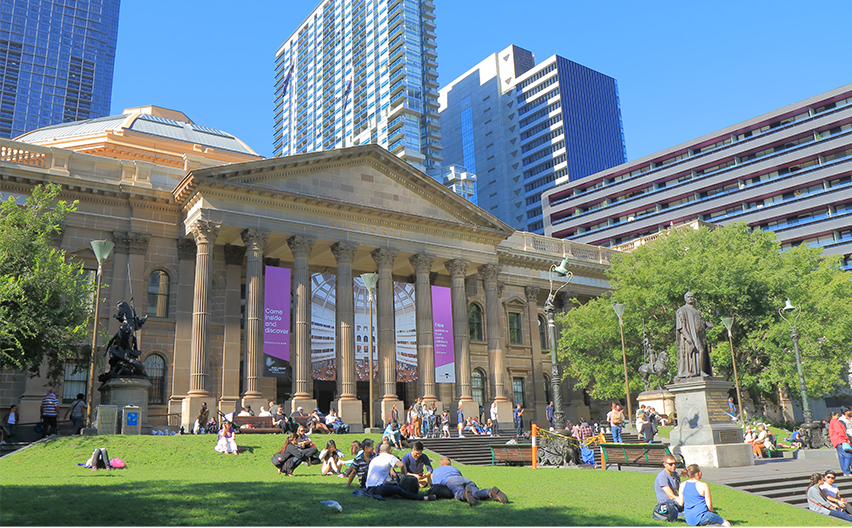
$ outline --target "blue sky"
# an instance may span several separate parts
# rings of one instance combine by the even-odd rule
[[[852,1],[828,0],[817,3],[778,1],[699,2],[575,1],[435,0],[440,84],[441,88],[489,55],[513,44],[532,51],[539,62],[555,53],[615,78],[618,82],[628,158],[638,158],[852,82],[852,44],[849,39]],[[318,4],[320,0],[178,0],[123,0],[121,7],[111,114],[119,114],[124,108],[152,104],[182,111],[198,124],[215,127],[236,135],[262,155],[271,157],[274,53],[279,46]]]

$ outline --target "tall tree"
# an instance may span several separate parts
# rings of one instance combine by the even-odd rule
[[[34,375],[45,365],[48,377],[53,380],[61,378],[66,361],[78,359],[81,350],[86,348],[88,322],[91,309],[92,284],[84,278],[82,264],[67,262],[64,251],[55,249],[53,239],[60,231],[60,226],[68,213],[76,210],[77,202],[56,201],[61,189],[58,185],[49,184],[45,187],[36,186],[22,206],[12,197],[0,204],[0,367],[25,370]]]
[[[610,305],[614,302],[625,303],[624,328],[632,393],[643,389],[637,370],[644,360],[641,341],[643,322],[654,351],[668,351],[670,372],[676,373],[675,313],[687,291],[694,292],[696,308],[716,326],[707,332],[712,348],[711,358],[717,376],[733,378],[730,349],[721,317],[734,316],[733,336],[734,348],[741,385],[754,397],[777,401],[778,387],[787,387],[792,398],[798,399],[798,382],[789,327],[777,314],[788,296],[802,311],[797,324],[808,393],[817,399],[837,389],[844,382],[852,351],[852,314],[847,305],[852,296],[852,283],[835,258],[822,257],[820,248],[796,247],[782,251],[772,232],[751,230],[742,222],[711,230],[707,228],[675,230],[615,259],[609,274],[613,290],[611,298],[597,298],[560,316],[563,330],[559,348],[566,374],[576,379],[579,386],[591,388],[591,395],[603,398],[624,397],[623,369],[617,319]]]

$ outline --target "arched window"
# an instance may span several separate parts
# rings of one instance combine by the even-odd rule
[[[163,357],[157,354],[151,354],[145,360],[144,364],[151,386],[148,397],[148,405],[159,405],[165,403],[166,370],[165,361]]]
[[[476,368],[478,369],[473,370],[471,378],[471,387],[473,399],[479,403],[483,408],[487,408],[486,401],[486,395],[485,374],[482,369]]]
[[[483,341],[483,335],[482,312],[481,308],[476,303],[471,303],[468,307],[469,337],[471,341]]]
[[[541,345],[541,349],[543,353],[549,353],[548,339],[548,335],[549,331],[545,317],[539,316],[538,318],[539,334]]]
[[[147,314],[152,317],[168,317],[169,291],[169,276],[165,271],[159,270],[155,270],[149,277]]]

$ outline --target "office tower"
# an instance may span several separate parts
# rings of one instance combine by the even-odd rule
[[[377,143],[420,169],[429,170],[441,163],[441,152],[437,96],[437,62],[434,5],[431,0],[328,0],[321,3],[295,30],[277,50],[275,62],[273,148],[274,156],[284,156],[371,143]]]
[[[599,173],[580,181],[560,185],[542,195],[546,235],[592,244],[628,249],[633,247],[632,240],[651,236],[672,226],[694,219],[721,224],[742,220],[754,228],[774,231],[783,248],[804,244],[822,247],[825,254],[843,255],[846,269],[852,269],[852,97],[852,83]]]
[[[12,138],[41,127],[65,122],[83,120],[109,115],[119,15],[120,0],[4,0],[0,6],[0,137]]]
[[[492,55],[440,90],[440,119],[443,138],[445,163],[463,165],[477,177],[478,205],[518,230],[543,233],[541,193],[558,183],[576,180],[627,161],[616,81],[612,78],[556,55],[536,66],[534,53],[513,45]]]

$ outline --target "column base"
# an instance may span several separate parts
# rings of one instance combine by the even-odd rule
[[[240,398],[237,396],[224,396],[219,399],[218,408],[222,413],[227,414],[233,412],[237,412],[241,402]]]
[[[310,414],[317,405],[317,399],[301,398],[293,397],[289,402],[289,411],[288,415],[296,411],[299,407],[303,407],[304,411],[306,415]]]
[[[246,407],[250,406],[255,415],[259,415],[261,406],[265,407],[268,403],[268,400],[261,395],[253,397],[251,396],[243,396],[241,400],[240,399],[240,404],[242,407]]]
[[[376,419],[377,424],[372,424],[370,425],[384,424],[385,428],[387,425],[387,418],[394,405],[396,405],[398,413],[400,426],[405,420],[405,415],[407,410],[404,407],[403,402],[397,399],[390,399],[384,400],[381,401],[380,414],[377,420]]]
[[[515,431],[513,411],[514,407],[510,401],[497,401],[498,421],[501,433],[504,437],[510,430],[513,436]],[[531,416],[524,416],[525,427],[529,427],[530,420]],[[490,416],[490,406],[489,408],[489,418]]]
[[[350,433],[362,433],[364,429],[362,421],[363,413],[363,406],[361,400],[337,400],[332,403],[337,410],[338,415],[342,421],[350,426]]]
[[[709,467],[718,468],[750,466],[754,465],[752,445],[741,443],[739,444],[697,445],[682,445],[674,448],[673,453],[683,455],[686,464],[697,464],[701,467]]]
[[[193,426],[201,408],[201,404],[206,401],[211,417],[215,416],[216,410],[216,399],[210,396],[203,396],[187,395],[181,402],[181,415],[180,426],[184,428],[184,431],[187,435],[192,433]],[[219,421],[217,417],[217,422]]]

